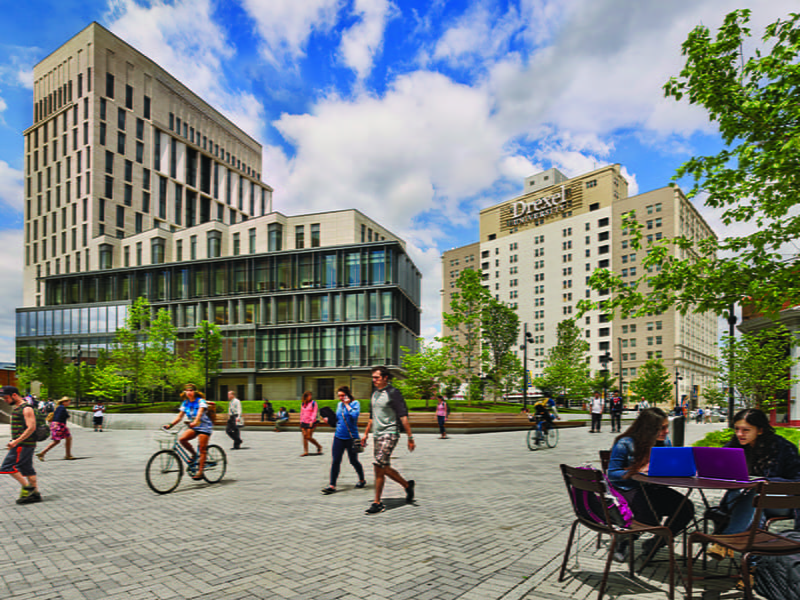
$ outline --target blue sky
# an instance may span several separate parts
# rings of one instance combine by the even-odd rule
[[[78,0],[4,2],[0,29],[0,265],[0,360],[13,360],[13,308],[21,304],[23,130],[31,125],[32,66],[92,21],[100,23],[163,66],[264,145],[263,179],[275,188],[274,209],[287,214],[356,207],[407,240],[412,257],[423,272],[423,335],[433,337],[440,329],[440,252],[477,240],[477,211],[520,193],[524,176],[555,165],[570,177],[609,163],[621,163],[633,194],[667,185],[676,168],[690,156],[719,150],[717,131],[700,109],[663,98],[662,84],[681,69],[680,45],[692,27],[702,23],[714,29],[731,9],[752,6],[754,31],[797,8],[796,0],[671,0],[667,2],[616,0],[421,1],[387,0],[177,0],[167,2]],[[703,209],[706,219],[724,236],[716,215]]]

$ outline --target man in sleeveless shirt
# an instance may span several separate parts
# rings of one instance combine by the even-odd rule
[[[12,386],[3,386],[0,392],[6,402],[13,407],[11,422],[11,440],[7,443],[8,452],[0,468],[0,474],[9,474],[21,485],[22,489],[17,504],[28,504],[42,501],[41,495],[38,490],[36,473],[33,466],[33,457],[35,452],[36,442],[32,435],[36,429],[36,418],[34,410],[19,394],[18,388]]]

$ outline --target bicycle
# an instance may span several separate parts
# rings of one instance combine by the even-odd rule
[[[179,484],[183,475],[185,462],[188,475],[193,476],[197,471],[197,464],[186,449],[178,442],[178,434],[186,428],[185,426],[175,431],[161,428],[158,433],[161,437],[156,438],[161,448],[151,456],[147,464],[145,473],[148,486],[155,492],[159,494],[166,494],[175,490]],[[217,445],[210,444],[207,449],[207,456],[202,477],[207,483],[212,484],[219,482],[225,474],[227,467],[227,458],[222,448]]]
[[[539,449],[544,442],[548,448],[553,448],[557,446],[559,436],[558,431],[553,424],[545,419],[538,416],[532,416],[528,418],[534,423],[527,435],[527,445],[530,451],[534,451]],[[546,432],[544,427],[547,426]]]

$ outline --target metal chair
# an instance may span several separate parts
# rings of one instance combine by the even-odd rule
[[[693,559],[692,544],[697,543],[704,544],[713,543],[742,554],[741,573],[746,599],[753,600],[752,583],[749,576],[752,556],[767,555],[775,556],[792,554],[800,552],[800,542],[772,533],[760,528],[761,517],[764,509],[800,509],[800,482],[760,482],[757,487],[753,502],[755,513],[750,528],[744,532],[732,534],[711,534],[695,531],[689,537],[687,598],[691,600],[693,580]]]
[[[568,494],[576,519],[572,524],[559,575],[559,581],[564,581],[566,568],[577,526],[581,524],[595,532],[611,536],[611,541],[603,575],[598,592],[597,600],[601,600],[604,594],[614,553],[618,538],[630,537],[629,568],[630,576],[634,578],[634,558],[633,543],[636,535],[644,533],[653,533],[663,538],[669,551],[670,570],[669,575],[669,599],[674,600],[674,553],[672,532],[666,526],[656,526],[640,523],[634,520],[627,528],[614,524],[609,513],[605,479],[601,471],[592,469],[581,469],[562,464],[561,468]],[[602,515],[596,515],[604,521],[601,523],[586,517],[584,509],[578,503],[581,496],[577,491],[584,491],[596,497],[598,506],[602,507]]]

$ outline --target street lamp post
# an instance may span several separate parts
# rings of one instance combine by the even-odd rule
[[[678,409],[680,405],[679,396],[679,383],[683,378],[679,373],[678,367],[676,365],[675,370],[675,414],[678,415]]]
[[[603,405],[605,410],[607,400],[608,378],[609,372],[608,363],[614,360],[607,349],[606,352],[598,358],[603,366],[602,374],[603,372]]]
[[[618,337],[618,346],[619,368],[619,394],[624,403],[624,383],[622,365],[623,367],[622,343],[622,339]]]
[[[523,345],[522,347],[524,356],[523,357],[523,405],[524,409],[527,409],[528,372],[528,368],[527,364],[528,360],[527,353],[527,349],[528,343],[533,342],[533,336],[528,331],[527,323],[525,323],[524,328]]]
[[[77,374],[76,387],[76,406],[80,406],[81,398],[81,366],[82,350],[80,346],[78,346],[76,357]]]
[[[729,349],[730,353],[729,360],[729,377],[728,386],[729,390],[728,407],[728,426],[732,429],[734,426],[733,420],[734,410],[734,384],[733,380],[734,368],[733,354],[734,350],[733,342],[735,333],[735,327],[737,319],[735,313],[735,306],[733,302],[729,306],[727,319],[729,326]]]

